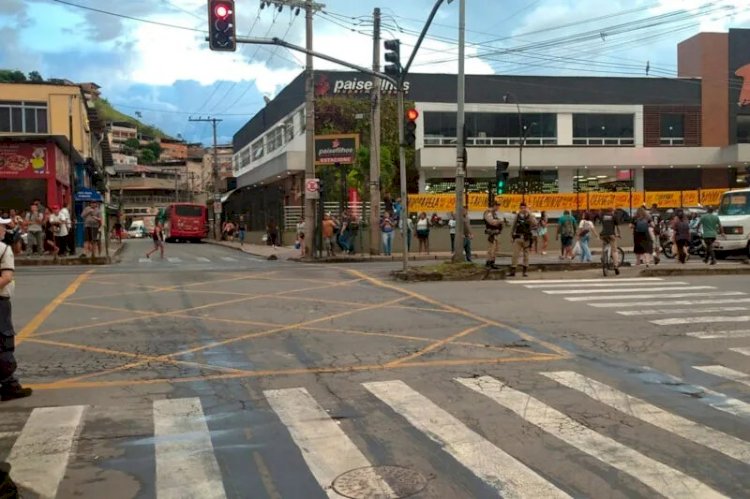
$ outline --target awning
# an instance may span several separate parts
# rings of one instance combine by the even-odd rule
[[[220,201],[221,203],[225,203],[228,199],[234,192],[238,190],[239,189],[234,189],[222,194]]]

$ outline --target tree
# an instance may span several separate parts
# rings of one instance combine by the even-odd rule
[[[123,144],[123,152],[126,154],[131,155],[135,154],[141,148],[140,143],[136,138],[131,138],[126,140]]]
[[[28,73],[28,80],[32,82],[43,82],[44,80],[40,73],[37,71],[32,71]]]
[[[151,148],[145,148],[140,151],[140,160],[141,164],[153,164],[159,158],[156,156]]]
[[[23,72],[16,70],[0,70],[0,82],[9,83],[16,83],[23,82],[27,81],[26,76]]]
[[[144,148],[144,150],[150,150],[152,153],[155,159],[154,161],[160,157],[162,149],[159,143],[155,141],[152,141],[147,144]]]

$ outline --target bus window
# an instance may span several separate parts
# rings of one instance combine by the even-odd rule
[[[181,205],[174,206],[175,213],[177,216],[188,217],[201,217],[203,214],[203,209],[201,206]]]

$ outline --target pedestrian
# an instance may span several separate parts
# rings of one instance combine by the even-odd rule
[[[569,210],[564,210],[563,215],[558,220],[556,238],[561,241],[561,252],[560,259],[564,260],[567,259],[571,260],[574,258],[573,251],[574,238],[575,238],[577,222],[573,216],[571,215]]]
[[[711,265],[715,265],[716,261],[714,243],[718,236],[719,235],[723,235],[723,229],[719,218],[714,212],[714,207],[708,207],[707,212],[700,217],[699,224],[699,228],[702,229],[702,235],[706,250],[706,254],[704,258],[704,263],[709,263],[709,259]]]
[[[466,260],[469,263],[473,262],[472,255],[472,249],[471,242],[473,238],[473,234],[471,228],[468,207],[464,205],[463,216],[463,231],[464,239],[463,244]]]
[[[682,264],[686,263],[687,257],[687,249],[689,246],[691,235],[690,225],[684,212],[680,211],[677,217],[673,222],[674,236],[680,263]]]
[[[164,257],[164,235],[162,225],[162,223],[159,219],[156,224],[152,233],[152,237],[154,248],[145,255],[148,259],[154,252],[159,251],[160,253],[160,258],[163,259]]]
[[[52,228],[54,245],[57,249],[56,256],[63,252],[66,245],[67,232],[62,233],[66,223],[61,219],[60,212],[61,212],[60,207],[56,205],[51,206],[52,213],[49,218],[49,221]]]
[[[84,254],[88,251],[90,257],[94,257],[98,249],[98,234],[101,224],[101,219],[99,205],[97,202],[92,202],[82,211],[82,216],[84,223],[85,234],[84,243]]]
[[[241,248],[244,244],[246,233],[247,227],[243,217],[240,217],[240,220],[237,227],[238,233],[238,237],[240,244]]]
[[[15,284],[14,279],[14,255],[11,247],[2,242],[0,242],[0,400],[4,401],[31,396],[32,392],[31,388],[23,388],[14,375],[17,367],[17,362],[14,355],[15,349],[15,332],[12,321],[12,315],[11,300],[13,296]],[[4,239],[7,226],[12,220],[3,218],[0,222],[0,241]]]
[[[274,249],[280,244],[279,237],[279,229],[274,217],[270,217],[267,226],[267,236],[266,243]],[[301,221],[298,225],[298,231],[300,231],[302,235],[302,243],[301,247],[304,248],[304,221]],[[300,230],[300,224],[302,225]]]
[[[385,211],[383,216],[380,222],[380,226],[382,234],[383,249],[385,256],[391,256],[393,235],[395,224],[392,218],[392,215],[390,211]]]
[[[634,252],[636,255],[636,265],[644,264],[648,267],[653,251],[652,224],[650,214],[642,207],[637,210],[635,219],[632,224],[634,247]]]
[[[537,222],[533,214],[529,211],[525,202],[522,202],[513,224],[511,236],[513,244],[512,261],[509,273],[507,275],[511,277],[515,276],[519,257],[522,256],[522,274],[524,277],[528,276],[529,252],[532,242],[532,235],[537,226]]]
[[[615,274],[619,276],[620,272],[619,268],[623,262],[619,262],[618,240],[621,236],[620,230],[618,224],[618,220],[614,213],[614,209],[610,208],[603,211],[601,217],[601,222],[602,228],[599,236],[602,242],[602,255],[607,244],[610,249],[610,254],[614,267]]]
[[[590,263],[592,260],[592,256],[589,244],[592,235],[596,234],[594,223],[591,220],[591,215],[589,212],[585,212],[583,218],[579,225],[577,235],[581,250],[581,262]]]
[[[488,237],[488,248],[485,266],[490,269],[499,269],[495,262],[498,250],[500,237],[503,225],[503,221],[498,215],[498,202],[494,200],[490,202],[491,206],[483,214],[483,218],[485,226],[485,233]]]
[[[421,212],[419,215],[416,226],[416,231],[419,244],[419,253],[421,254],[424,249],[429,256],[429,241],[430,225],[429,221],[425,212]]]
[[[45,252],[49,252],[55,259],[59,250],[55,242],[55,231],[56,227],[54,227],[52,222],[53,218],[53,214],[50,208],[46,208],[44,216],[44,222],[43,224],[45,237],[44,241],[45,247]]]
[[[12,248],[14,252],[14,255],[18,255],[22,253],[22,243],[23,221],[23,217],[12,208],[9,213],[9,219],[11,220],[7,227],[8,235],[6,235],[7,242]]]
[[[323,244],[325,251],[326,249],[327,256],[335,256],[334,245],[335,247],[335,240],[334,233],[335,235],[336,224],[332,217],[331,213],[327,213],[324,217],[322,224],[322,230]]]
[[[541,254],[546,256],[548,247],[549,240],[548,227],[548,217],[545,211],[541,211],[540,218],[538,222],[537,234],[538,238],[542,240],[542,249]],[[535,246],[538,245],[538,240],[535,240]]]
[[[351,209],[347,209],[344,214],[341,228],[340,245],[344,246],[344,251],[350,254],[355,254],[355,241],[359,228],[359,224]]]
[[[27,255],[32,255],[36,253],[40,255],[44,252],[44,230],[43,226],[44,220],[44,216],[43,212],[40,212],[40,205],[36,203],[31,203],[30,210],[26,215],[25,220],[25,225],[27,236]]]
[[[296,238],[295,247],[300,250],[300,257],[305,257],[306,253],[305,240],[305,224],[304,219],[300,219],[296,225],[295,229],[296,231]],[[271,245],[272,243],[270,231],[267,226],[266,241],[267,245]]]
[[[454,253],[455,248],[456,227],[457,223],[454,212],[449,214],[448,225],[450,238],[451,248],[451,253]]]
[[[412,218],[408,217],[400,218],[399,224],[399,228],[400,228],[405,219],[407,226],[406,234],[407,240],[407,252],[411,251],[411,244],[414,232],[415,232],[415,226]]]

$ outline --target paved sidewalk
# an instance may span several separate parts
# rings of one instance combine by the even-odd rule
[[[24,266],[81,265],[103,265],[114,262],[124,249],[127,243],[124,241],[120,244],[115,241],[111,241],[109,251],[109,258],[102,256],[95,258],[82,257],[78,255],[74,256],[62,256],[56,258],[50,255],[35,256],[17,255],[15,258],[15,263],[17,267]],[[77,253],[82,253],[82,248],[77,248]]]
[[[264,245],[246,243],[242,245],[237,241],[219,241],[207,238],[206,243],[217,245],[238,250],[252,255],[270,259],[274,259],[283,260],[298,259],[300,255],[300,251],[290,247],[275,247]]]

